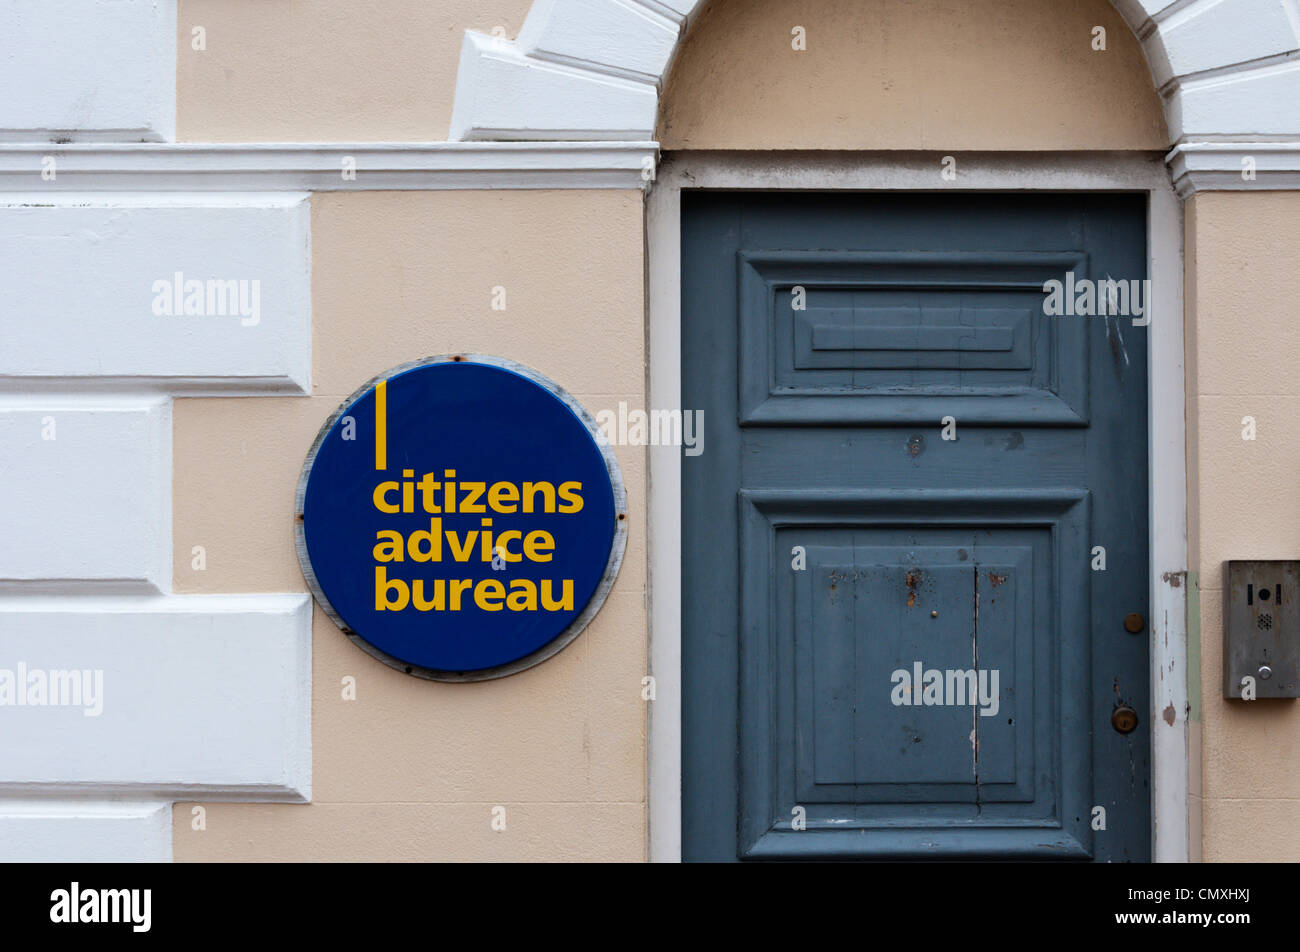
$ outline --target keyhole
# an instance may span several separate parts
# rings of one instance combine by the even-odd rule
[[[1123,734],[1131,733],[1138,725],[1138,716],[1136,711],[1128,705],[1118,705],[1112,713],[1112,725],[1117,732]]]

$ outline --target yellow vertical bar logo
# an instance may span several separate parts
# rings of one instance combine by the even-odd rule
[[[386,456],[386,428],[387,406],[386,380],[377,383],[375,389],[375,470],[383,470],[387,469]]]

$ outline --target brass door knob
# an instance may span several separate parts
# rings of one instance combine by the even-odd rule
[[[1125,734],[1131,733],[1138,725],[1138,716],[1136,711],[1128,705],[1120,704],[1113,710],[1111,721],[1114,728],[1118,733]]]

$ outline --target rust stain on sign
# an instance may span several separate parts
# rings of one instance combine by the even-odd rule
[[[1176,718],[1176,712],[1174,707],[1171,702],[1163,711],[1163,718],[1169,726],[1173,726]]]
[[[998,574],[994,572],[989,572],[988,577],[991,584],[996,587],[1007,581],[1007,576]]]
[[[921,579],[921,573],[917,570],[909,570],[906,574],[906,583],[908,590],[908,597],[907,604],[909,608],[915,606],[916,602],[916,591]]]

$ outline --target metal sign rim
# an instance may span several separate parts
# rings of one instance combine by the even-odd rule
[[[627,517],[626,492],[619,464],[603,431],[588,411],[562,387],[532,368],[513,360],[492,355],[467,353],[434,355],[398,365],[372,377],[346,398],[330,415],[320,429],[305,459],[297,485],[294,510],[295,545],[302,574],[316,602],[331,620],[354,644],[379,661],[408,675],[427,680],[455,683],[486,681],[513,675],[542,663],[560,652],[578,637],[599,611],[611,590],[621,567],[627,540]],[[414,665],[383,651],[348,626],[326,597],[313,570],[306,548],[304,510],[306,488],[320,448],[340,417],[358,400],[378,383],[415,369],[443,363],[481,364],[512,372],[544,388],[564,404],[587,429],[603,458],[613,494],[615,522],[609,553],[601,579],[584,608],[562,632],[530,654],[499,666],[471,671],[450,671]]]

